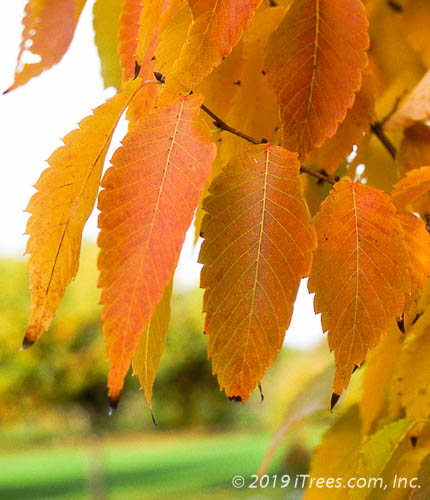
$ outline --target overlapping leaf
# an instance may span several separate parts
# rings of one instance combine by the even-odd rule
[[[105,88],[112,86],[119,90],[121,89],[122,76],[118,49],[119,43],[118,35],[119,29],[119,21],[123,0],[95,0],[93,11],[93,24],[95,35],[95,41],[100,59],[101,65],[101,71]]]
[[[361,425],[359,413],[357,406],[353,406],[335,422],[331,428],[325,433],[312,458],[310,469],[310,477],[317,479],[322,478],[326,479],[337,478],[341,478],[346,486],[349,478],[353,476],[358,463],[361,440]],[[331,500],[343,500],[345,497],[345,488],[322,488],[314,487],[312,488],[307,488],[304,496],[305,500],[324,500],[328,498]]]
[[[24,26],[15,76],[15,82],[7,89],[10,91],[26,83],[33,77],[37,76],[60,61],[71,43],[79,17],[86,0],[28,0],[25,9],[25,15],[23,21]],[[33,61],[25,62],[30,54]]]
[[[404,334],[399,331],[397,325],[393,325],[390,331],[369,355],[366,361],[362,385],[362,392],[360,402],[360,414],[363,425],[363,434],[367,435],[372,431],[386,404],[388,392],[394,369],[400,355]]]
[[[407,98],[399,108],[387,122],[386,125],[387,130],[403,130],[411,125],[415,122],[424,122],[430,119],[430,69],[412,91]]]
[[[381,337],[387,333],[395,317],[403,313],[405,294],[409,293],[409,258],[403,240],[403,231],[388,196],[373,188],[364,185],[342,181],[336,184],[330,195],[323,203],[314,221],[318,236],[318,244],[308,285],[310,291],[316,293],[314,301],[315,311],[322,314],[323,331],[328,332],[329,348],[335,352],[336,373],[333,393],[338,395],[346,388],[354,368],[363,362],[368,351],[377,345]]]
[[[138,42],[139,22],[142,9],[142,0],[123,0],[119,24],[119,31],[118,35],[119,41],[119,51],[123,82],[125,82],[134,77],[135,71],[136,54]]]
[[[420,317],[407,337],[404,343],[401,355],[397,374],[398,378],[398,389],[400,394],[402,405],[405,408],[407,416],[419,418],[428,418],[430,411],[430,395],[429,391],[430,375],[430,367],[428,361],[430,354],[430,315],[428,309],[421,318]]]
[[[152,0],[149,2],[141,2],[142,8],[140,15],[139,22],[138,41],[136,49],[136,61],[139,66],[143,66],[145,62],[152,43],[158,32],[160,24],[160,19],[163,13],[169,4],[169,0]]]
[[[322,147],[314,152],[311,158],[311,162],[318,166],[318,168],[324,170],[328,173],[334,173],[342,162],[345,162],[347,157],[352,151],[354,146],[359,147],[365,136],[369,134],[370,130],[370,126],[373,120],[373,113],[375,93],[374,86],[369,75],[367,73],[363,78],[363,83],[361,89],[356,95],[352,108],[348,110],[345,120],[340,125],[335,135],[324,143]]]
[[[26,210],[32,214],[27,225],[27,232],[30,236],[26,251],[30,254],[29,263],[30,282],[32,291],[32,311],[25,338],[27,344],[35,342],[48,327],[68,285],[77,272],[82,233],[83,227],[93,208],[97,196],[104,159],[117,123],[123,111],[142,84],[139,79],[129,84],[126,90],[95,110],[94,114],[81,121],[78,128],[64,138],[64,145],[56,150],[48,160],[50,167],[44,171],[35,186],[38,191],[32,198]]]
[[[152,406],[151,402],[152,396],[152,390],[156,374],[163,351],[168,328],[170,320],[170,304],[172,292],[172,280],[165,290],[163,296],[160,302],[156,307],[153,316],[149,321],[140,339],[136,352],[132,361],[133,374],[138,375],[141,389],[145,390],[145,397],[147,403],[152,413]]]
[[[430,235],[423,221],[413,214],[409,213],[400,213],[398,217],[404,232],[404,241],[409,255],[410,265],[410,278],[411,282],[410,295],[406,296],[405,315],[412,314],[412,321],[415,317],[417,312],[417,306],[421,291],[425,286],[430,276]]]
[[[415,419],[402,419],[392,423],[388,424],[372,436],[366,444],[361,448],[359,462],[356,471],[356,477],[365,479],[374,478],[382,478],[384,484],[389,484],[392,479],[391,474],[391,469],[406,451],[410,450],[411,446],[407,440],[408,435],[416,425]],[[372,483],[368,483],[368,488],[355,488],[351,491],[353,499],[362,499],[367,498],[372,491]]]
[[[202,85],[201,89],[206,98],[204,102],[220,116],[224,116],[228,124],[255,138],[264,139],[270,142],[275,142],[279,124],[276,105],[273,94],[267,84],[267,78],[261,73],[264,57],[264,49],[267,43],[269,36],[278,26],[284,12],[282,7],[274,7],[263,9],[262,5],[257,11],[254,18],[242,39],[232,52]],[[218,154],[212,169],[212,176],[215,177],[234,155],[243,149],[243,139],[227,132],[219,133],[218,142]],[[199,234],[204,211],[199,207],[195,218],[197,236]],[[222,85],[223,93],[219,92],[219,86],[213,85],[213,78],[223,79]]]
[[[422,21],[430,16],[430,3],[426,0],[410,0],[406,2],[401,18],[402,22],[403,32],[410,44],[420,56],[424,64],[428,67],[430,67],[430,48],[428,42],[430,35],[429,25]]]
[[[158,108],[135,124],[112,159],[113,166],[106,172],[102,184],[104,188],[99,197],[100,218],[99,223],[101,230],[98,241],[101,250],[99,260],[102,313],[107,351],[110,362],[109,381],[109,396],[114,404],[118,400],[125,376],[140,339],[170,279],[177,262],[184,237],[210,172],[210,165],[215,155],[215,146],[210,143],[208,131],[198,119],[201,96],[185,96],[170,106]]]
[[[299,157],[304,158],[316,147],[320,147],[327,138],[334,135],[340,122],[344,120],[348,108],[353,105],[355,94],[360,88],[363,70],[367,63],[366,51],[369,44],[367,32],[367,20],[364,14],[364,8],[360,0],[351,0],[346,4],[333,0],[296,0],[287,12],[281,24],[272,37],[267,49],[267,58],[265,67],[270,83],[280,105],[280,111],[283,143],[287,149],[299,152]]]
[[[204,307],[206,314],[205,330],[209,337],[208,351],[213,363],[213,372],[217,373],[220,386],[228,396],[245,402],[274,360],[283,342],[285,331],[289,324],[300,279],[309,272],[312,252],[315,244],[315,235],[303,197],[296,155],[276,146],[264,144],[250,148],[232,160],[210,186],[210,196],[204,200],[203,209],[207,212],[202,223],[203,242],[199,259],[204,265],[201,275],[201,287],[205,288]]]
[[[427,166],[409,171],[404,178],[400,179],[396,184],[391,195],[393,203],[398,209],[402,209],[408,204],[413,202],[425,194],[430,190],[430,166]]]
[[[186,40],[166,82],[166,87],[164,91],[164,98],[168,99],[170,95],[184,94],[196,89],[202,80],[206,76],[228,56],[233,48],[239,41],[244,31],[252,19],[254,12],[261,0],[244,0],[240,2],[232,2],[228,0],[188,0],[194,21],[190,27]]]

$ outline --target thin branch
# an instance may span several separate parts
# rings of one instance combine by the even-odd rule
[[[314,177],[320,180],[331,184],[334,185],[338,182],[339,179],[337,178],[334,179],[327,175],[314,171],[311,170],[305,167],[301,166],[300,168],[300,172]]]
[[[204,105],[201,105],[201,109],[207,113],[214,121],[214,125],[220,129],[231,133],[238,136],[245,140],[254,144],[261,144],[267,142],[264,139],[260,141],[254,138],[249,136],[238,130],[231,127],[221,119],[214,113],[208,108]],[[302,166],[300,169],[300,172],[305,173],[316,178],[320,180],[334,185],[338,181],[329,176],[322,173],[316,172]]]
[[[227,131],[242,138],[243,139],[254,144],[260,144],[265,141],[260,141],[254,138],[249,136],[238,130],[231,127],[227,124],[208,108],[202,103],[201,109],[207,113],[210,117],[214,119],[214,125],[218,128],[222,130]]]
[[[203,103],[200,108],[211,117],[214,121],[214,125],[221,130],[223,130],[233,134],[251,143],[256,145],[268,142],[264,139],[258,140],[234,128],[229,125],[211,110],[206,106]],[[339,179],[334,179],[329,176],[322,173],[316,172],[309,169],[305,167],[301,167],[300,170],[301,173],[305,173],[316,178],[320,181],[326,182],[334,185]],[[158,72],[154,72],[154,76],[159,83],[165,83],[165,78],[162,74]]]
[[[380,121],[375,121],[371,126],[371,130],[380,141],[385,148],[393,159],[396,159],[397,154],[397,150],[390,140],[386,135]]]

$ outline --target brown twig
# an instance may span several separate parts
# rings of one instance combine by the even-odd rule
[[[383,129],[381,122],[377,121],[371,124],[371,130],[380,141],[385,148],[393,159],[396,159],[397,154],[397,150],[390,140],[386,135]]]
[[[214,121],[214,125],[220,129],[231,133],[238,136],[245,140],[254,144],[262,144],[268,141],[262,140],[260,141],[254,138],[249,136],[238,130],[230,126],[226,123],[208,108],[204,105],[201,105],[201,109],[207,113]],[[320,180],[334,185],[337,181],[329,176],[318,172],[313,171],[307,168],[302,166],[300,169],[300,171],[316,178]]]
[[[242,138],[243,139],[254,144],[259,144],[263,142],[256,139],[247,135],[240,131],[231,127],[220,118],[202,103],[201,109],[209,115],[214,121],[214,125],[218,128],[222,130],[227,131]]]
[[[251,143],[256,145],[268,142],[264,139],[258,140],[234,128],[229,125],[211,110],[206,106],[202,103],[201,109],[210,116],[213,120],[214,125],[221,130],[226,131],[235,135]],[[338,179],[334,179],[327,175],[322,174],[324,173],[315,172],[305,167],[301,167],[299,172],[305,173],[318,179],[321,181],[329,183],[333,185],[337,182]],[[154,72],[154,75],[157,81],[164,84],[165,82],[165,78],[162,74],[158,72]]]

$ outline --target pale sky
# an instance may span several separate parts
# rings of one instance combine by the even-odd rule
[[[60,139],[77,127],[78,122],[113,94],[112,89],[104,90],[100,74],[100,64],[93,40],[92,21],[92,9],[93,1],[89,0],[83,12],[71,46],[61,63],[23,86],[4,96],[0,96],[0,144],[2,172],[0,188],[0,256],[23,256],[27,237],[23,235],[28,216],[24,211],[30,198],[34,191],[32,187],[47,164],[45,161],[56,148],[62,144]],[[0,45],[2,49],[2,59],[0,77],[0,92],[12,84],[22,29],[21,21],[26,0],[15,0],[2,6],[2,14],[0,18]],[[292,347],[305,348],[315,345],[322,337],[319,317],[313,313],[312,299],[302,281],[292,322],[286,336],[286,344]],[[175,277],[175,285],[181,288],[198,285],[200,267],[197,263],[198,249],[192,246],[193,234],[189,232]],[[94,242],[98,234],[97,223],[98,210],[94,210],[84,230],[84,237]],[[116,139],[107,155],[109,161],[125,129],[124,125],[115,135]]]

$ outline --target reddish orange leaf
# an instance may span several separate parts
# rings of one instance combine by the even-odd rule
[[[406,297],[406,303],[405,312],[411,312],[411,308],[415,317],[417,303],[422,289],[424,288],[430,275],[430,235],[426,229],[425,224],[418,217],[411,213],[400,213],[398,216],[404,231],[405,244],[409,255],[410,263],[411,294]]]
[[[167,78],[164,96],[168,96],[187,93],[191,90],[195,90],[205,76],[209,75],[213,69],[221,63],[222,59],[228,56],[239,41],[244,31],[249,24],[261,0],[243,0],[239,2],[233,2],[229,0],[189,0],[188,3],[191,9],[194,21],[190,27],[186,41],[182,48],[180,55]]]
[[[119,21],[119,32],[118,36],[119,40],[119,49],[120,59],[123,75],[123,83],[134,77],[135,72],[136,52],[138,43],[139,21],[142,9],[142,0],[123,0],[122,9]]]
[[[26,210],[32,214],[27,225],[27,232],[30,236],[26,251],[30,254],[29,263],[30,282],[32,291],[32,311],[24,342],[27,345],[34,343],[49,326],[67,286],[76,274],[78,267],[82,231],[86,221],[93,209],[97,194],[105,156],[118,120],[127,105],[142,85],[141,79],[130,83],[126,90],[96,109],[93,114],[80,122],[80,128],[71,132],[63,140],[65,145],[57,149],[48,160],[50,167],[43,172],[35,186],[38,191],[32,198]]]
[[[327,332],[330,350],[334,350],[336,369],[334,393],[339,395],[348,384],[354,368],[365,360],[367,352],[378,344],[380,338],[388,332],[394,318],[402,315],[406,293],[409,293],[409,259],[403,240],[403,231],[389,197],[382,192],[368,186],[343,181],[336,184],[329,196],[323,203],[314,221],[318,236],[318,244],[308,285],[310,292],[316,293],[314,301],[315,313],[322,313],[322,329]]]
[[[204,200],[203,208],[207,213],[203,219],[202,230],[204,239],[199,259],[204,265],[201,275],[201,287],[206,289],[204,294],[205,330],[209,337],[208,353],[213,359],[213,372],[217,373],[220,386],[228,396],[245,402],[274,360],[282,345],[286,329],[289,325],[300,279],[310,271],[312,253],[316,240],[309,213],[303,198],[297,155],[277,146],[263,144],[250,148],[232,160],[210,186],[210,196]]]
[[[348,110],[345,120],[339,126],[335,135],[324,143],[321,149],[315,150],[309,162],[316,164],[320,168],[331,174],[335,172],[342,162],[345,162],[347,157],[352,151],[354,145],[358,147],[362,142],[365,136],[368,135],[373,118],[375,91],[370,75],[363,75],[363,83],[361,89],[357,94],[352,108]]]
[[[206,126],[198,120],[202,96],[194,95],[185,97],[171,105],[157,109],[135,124],[112,159],[113,166],[107,170],[102,182],[104,188],[99,197],[100,218],[99,223],[101,230],[98,241],[100,248],[99,260],[102,313],[107,351],[110,362],[109,381],[109,395],[113,403],[118,400],[127,371],[140,339],[170,279],[177,262],[186,231],[210,173],[210,165],[215,155],[215,146],[210,143],[210,136]]]
[[[407,173],[406,176],[399,180],[395,185],[391,195],[393,203],[398,209],[402,209],[408,204],[416,200],[430,190],[430,166],[426,166],[421,168],[412,170]]]
[[[325,140],[334,135],[340,122],[344,120],[347,111],[353,104],[356,91],[360,89],[363,70],[367,64],[366,51],[368,47],[367,20],[364,13],[364,8],[360,0],[351,0],[347,3],[330,0],[295,0],[291,6],[279,27],[272,36],[267,49],[267,56],[265,68],[271,86],[280,104],[281,128],[284,147],[292,151],[298,151],[301,158],[306,158],[315,147],[321,147]]]
[[[15,75],[15,82],[6,90],[8,92],[26,83],[32,78],[37,76],[60,61],[71,43],[80,14],[86,0],[29,0],[25,8],[25,15],[23,21],[24,26]],[[25,62],[29,55],[36,62]]]
[[[164,348],[165,341],[170,320],[170,303],[172,292],[172,280],[165,289],[162,300],[156,307],[154,313],[147,325],[140,339],[136,352],[132,361],[133,374],[139,377],[141,389],[145,390],[145,399],[152,414],[152,406],[151,402],[152,396],[152,390],[156,374]]]

